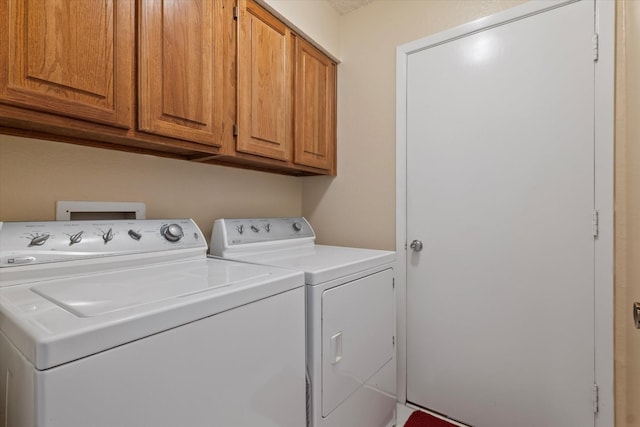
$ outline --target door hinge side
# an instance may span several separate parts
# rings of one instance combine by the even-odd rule
[[[599,388],[597,384],[593,384],[593,409],[595,415],[599,412]]]
[[[232,131],[233,136],[236,137],[238,134],[238,128],[237,124],[233,124]]]
[[[236,20],[238,19],[239,15],[239,10],[238,6],[234,6],[233,11],[233,19]]]
[[[599,234],[599,214],[598,210],[594,210],[592,216],[592,228],[593,238],[597,238]]]
[[[599,46],[598,33],[594,34],[592,39],[593,55],[593,61],[596,62],[598,61],[599,53]]]

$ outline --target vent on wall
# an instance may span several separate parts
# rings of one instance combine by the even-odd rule
[[[104,202],[82,201],[56,201],[56,221],[73,220],[98,220],[121,219],[145,219],[146,211],[145,203],[140,202]]]

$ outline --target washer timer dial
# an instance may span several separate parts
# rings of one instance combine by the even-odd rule
[[[162,226],[160,231],[163,237],[167,240],[171,242],[176,242],[180,240],[184,235],[183,228],[179,225],[174,223],[172,224],[166,224]]]

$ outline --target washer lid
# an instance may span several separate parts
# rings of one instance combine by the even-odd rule
[[[259,280],[270,276],[269,272],[259,272],[234,268],[225,269],[225,274],[214,274],[221,272],[215,271],[209,276],[210,269],[206,263],[199,263],[200,265],[192,266],[185,272],[178,267],[173,269],[159,268],[145,271],[144,276],[140,278],[140,272],[119,279],[118,283],[113,282],[114,278],[109,275],[100,275],[49,282],[30,287],[32,291],[79,317],[93,317],[108,314],[121,310],[135,308],[143,305],[210,291],[217,288],[239,285],[243,282]]]
[[[39,369],[45,369],[68,362],[227,310],[304,285],[303,273],[294,271],[222,260],[201,259],[196,260],[136,268],[64,279],[60,279],[3,288],[0,300],[0,326],[11,342]]]
[[[307,285],[316,285],[357,273],[385,264],[395,262],[395,252],[389,251],[320,245],[313,245],[307,248],[256,253],[244,256],[240,255],[234,256],[234,259],[305,271],[305,281]]]

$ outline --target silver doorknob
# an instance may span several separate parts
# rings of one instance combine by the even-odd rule
[[[423,244],[421,241],[417,240],[413,240],[410,245],[410,247],[413,251],[418,252],[420,252],[423,248]]]

